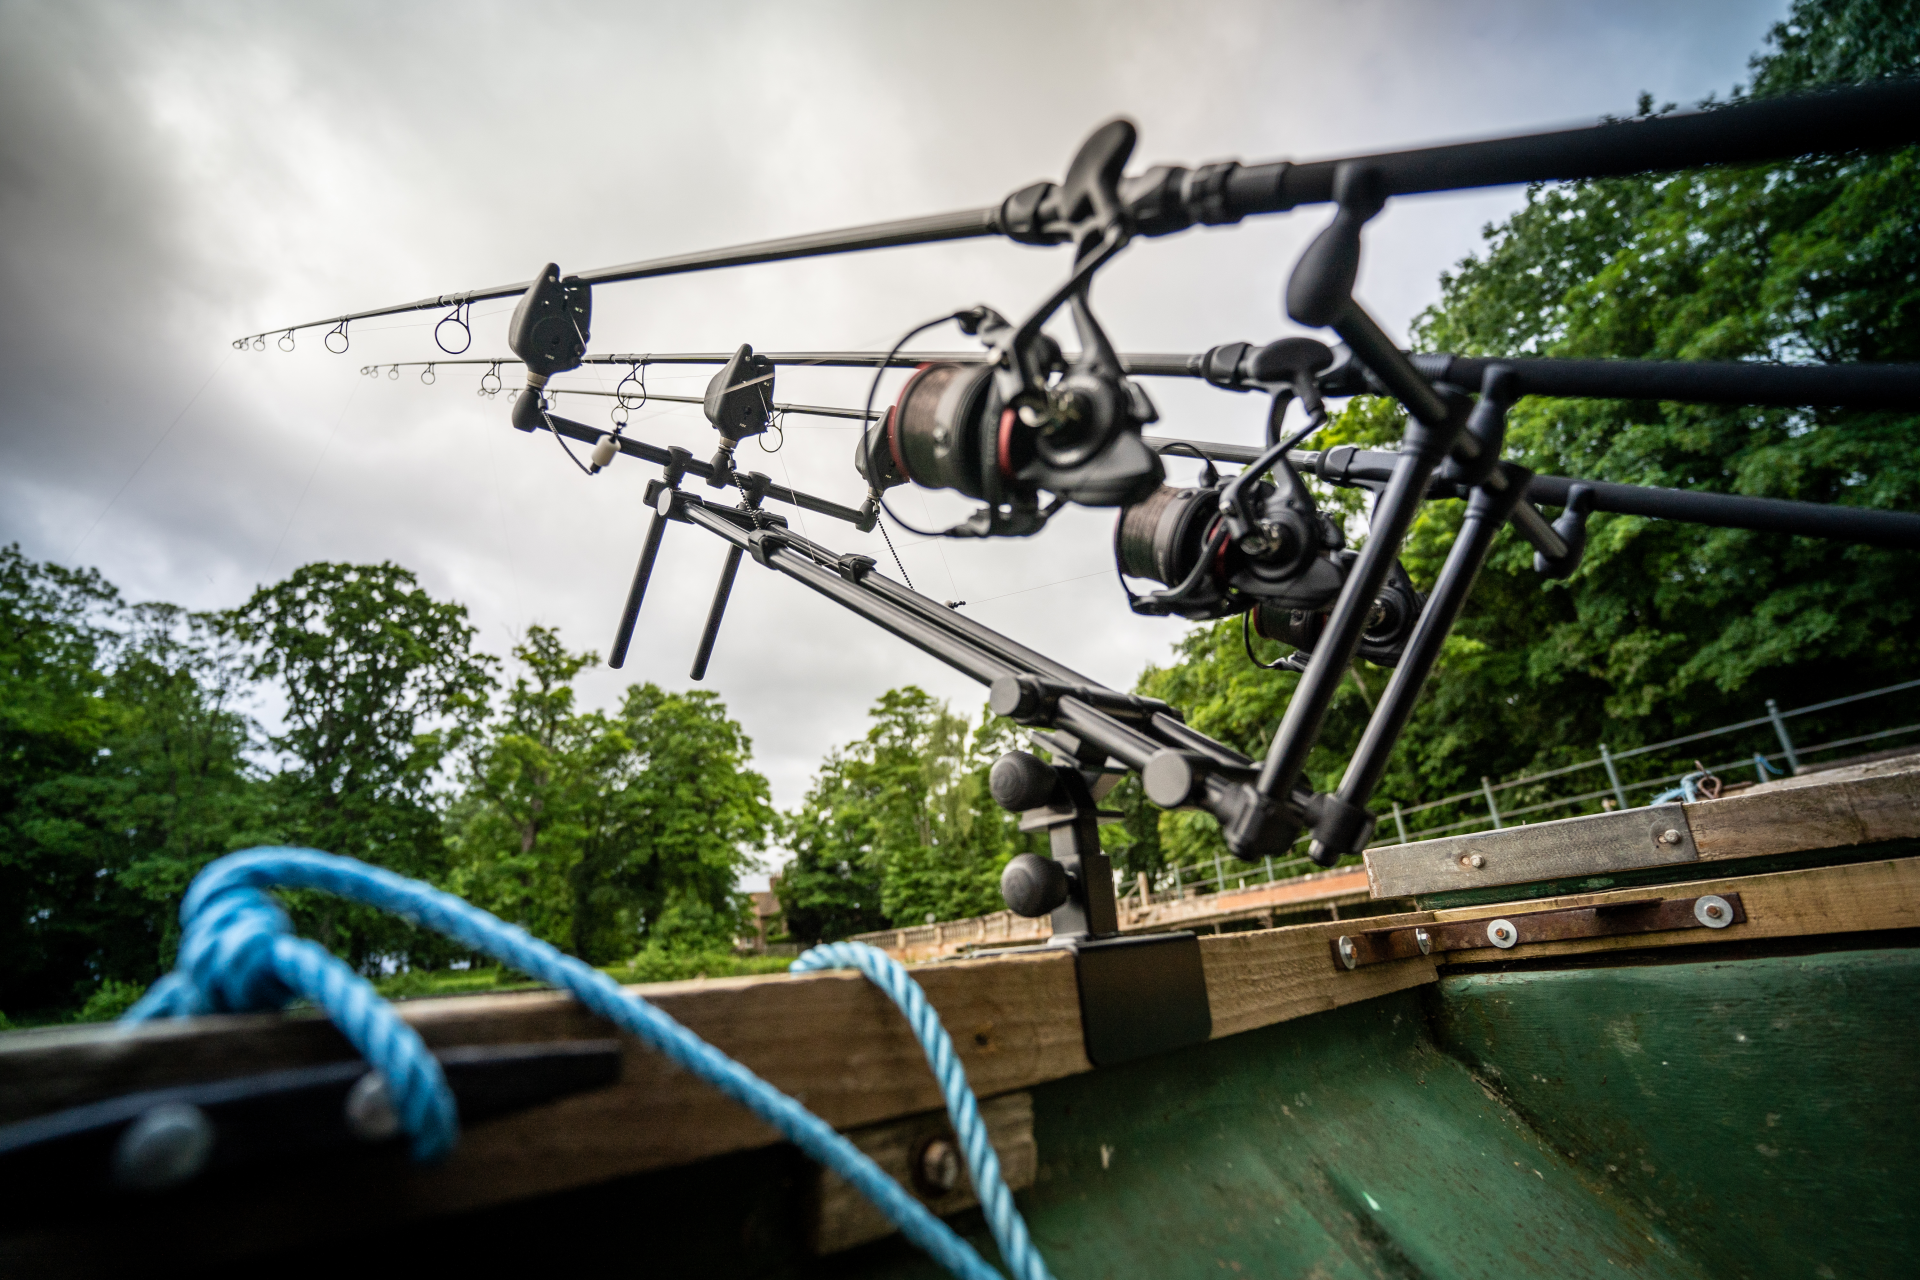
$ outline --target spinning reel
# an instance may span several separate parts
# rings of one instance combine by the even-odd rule
[[[1356,559],[1339,524],[1321,512],[1287,453],[1326,421],[1321,382],[1344,374],[1350,357],[1313,339],[1294,337],[1256,348],[1241,342],[1211,349],[1202,359],[1201,374],[1211,383],[1234,391],[1261,389],[1272,394],[1267,449],[1236,476],[1223,481],[1203,448],[1182,443],[1205,464],[1199,487],[1161,486],[1143,500],[1122,509],[1114,529],[1115,560],[1122,576],[1162,583],[1168,589],[1128,598],[1134,613],[1206,620],[1250,612],[1257,633],[1310,655]],[[1358,653],[1381,666],[1395,665],[1424,603],[1397,561],[1376,599]],[[1296,398],[1308,412],[1308,425],[1288,438],[1280,430],[1288,405]],[[1283,664],[1301,670],[1304,661],[1296,654]]]
[[[854,463],[876,497],[888,488],[909,482],[936,489],[952,489],[987,504],[946,537],[1031,536],[1067,501],[1094,507],[1126,506],[1151,494],[1164,475],[1159,458],[1140,438],[1140,428],[1159,417],[1145,391],[1128,379],[1087,298],[1093,274],[1131,241],[1135,227],[1117,185],[1136,138],[1132,123],[1117,119],[1095,132],[1077,152],[1063,184],[1030,188],[1032,208],[1027,215],[1040,242],[1075,244],[1075,265],[1067,280],[1017,327],[985,305],[955,315],[965,332],[981,337],[991,350],[983,364],[934,363],[916,370],[882,420],[862,435]],[[1041,328],[1064,305],[1069,306],[1082,350],[1070,365]]]

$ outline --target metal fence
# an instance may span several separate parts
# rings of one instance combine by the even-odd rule
[[[1742,733],[1771,739],[1759,745],[1778,746],[1776,751],[1750,750],[1711,763],[1695,762],[1714,775],[1751,768],[1755,781],[1802,772],[1808,759],[1850,747],[1886,742],[1920,732],[1920,721],[1814,743],[1795,742],[1787,721],[1920,687],[1920,680],[1912,680],[1789,710],[1781,710],[1774,699],[1766,700],[1766,715],[1621,751],[1600,743],[1597,757],[1549,770],[1497,782],[1485,777],[1478,788],[1416,805],[1391,807],[1392,827],[1383,820],[1373,845],[1405,843],[1471,829],[1500,829],[1524,819],[1549,820],[1585,812],[1642,806],[1695,770],[1690,768],[1622,781],[1622,765],[1640,758],[1658,762],[1662,755],[1672,756],[1678,749]],[[1499,798],[1504,793],[1582,774],[1606,785],[1573,794],[1502,807]],[[1480,811],[1435,826],[1409,828],[1407,818],[1451,806],[1458,810],[1475,801]]]
[[[1832,752],[1879,743],[1889,744],[1920,732],[1920,721],[1816,742],[1795,739],[1789,721],[1860,702],[1920,688],[1920,678],[1784,711],[1771,699],[1766,700],[1766,715],[1620,751],[1601,743],[1594,758],[1507,780],[1483,779],[1477,788],[1412,806],[1390,805],[1369,848],[1411,842],[1474,829],[1496,829],[1594,812],[1642,806],[1695,770],[1691,766],[1672,773],[1665,767],[1682,748],[1743,734],[1760,740],[1745,745],[1756,748],[1712,762],[1694,760],[1715,776],[1748,769],[1754,781],[1802,772]],[[1168,866],[1149,889],[1152,901],[1193,892],[1218,892],[1289,878],[1299,868],[1319,869],[1303,857],[1247,865],[1216,852],[1212,866]],[[1522,796],[1519,803],[1502,804],[1501,796],[1562,780],[1605,784],[1560,797]],[[1407,819],[1452,808],[1455,814],[1471,805],[1473,812],[1429,827],[1411,827]],[[1632,776],[1638,764],[1654,766],[1647,776]],[[1137,886],[1116,883],[1121,892],[1138,894]]]

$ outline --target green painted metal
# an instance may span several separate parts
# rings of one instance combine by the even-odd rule
[[[1920,1076],[1914,1058],[1920,951],[1889,949],[1804,956],[1449,977],[1432,987],[1036,1090],[1040,1180],[1020,1201],[1061,1280],[1100,1277],[1774,1277],[1905,1275],[1920,1252]],[[895,1249],[855,1275],[935,1275]]]

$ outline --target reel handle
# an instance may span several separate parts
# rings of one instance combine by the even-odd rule
[[[620,669],[624,665],[636,625],[637,619],[661,544],[672,501],[671,493],[678,485],[692,459],[691,451],[674,445],[668,451],[670,456],[663,476],[665,488],[660,492],[620,620],[608,661],[609,668]]]

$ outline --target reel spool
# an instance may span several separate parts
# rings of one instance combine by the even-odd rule
[[[1396,560],[1369,616],[1357,654],[1381,667],[1394,667],[1402,656],[1425,604],[1425,596],[1415,589],[1403,566]],[[1252,612],[1252,628],[1257,635],[1290,646],[1305,656],[1312,653],[1327,623],[1327,611],[1295,607],[1279,601],[1262,602]],[[1338,558],[1350,562],[1356,553],[1342,552]]]
[[[1041,491],[1087,507],[1116,507],[1140,501],[1158,486],[1164,474],[1159,457],[1140,440],[1140,427],[1158,417],[1145,393],[1129,380],[1073,371],[1046,387],[1044,406],[1005,407],[991,365],[940,363],[921,366],[903,387],[884,418],[869,429],[855,450],[855,467],[875,491],[905,483],[955,491],[990,505],[1037,511]]]

